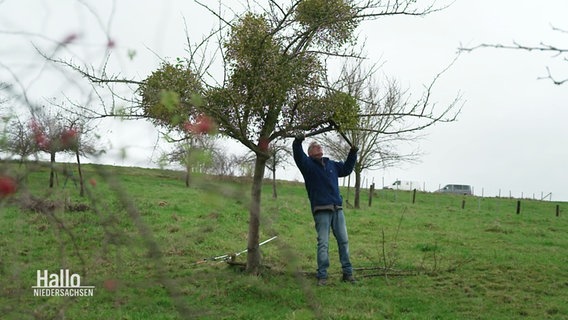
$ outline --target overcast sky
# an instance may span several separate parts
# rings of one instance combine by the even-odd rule
[[[364,173],[367,182],[374,181],[379,185],[392,183],[395,179],[419,181],[430,191],[449,183],[473,185],[476,195],[494,196],[539,197],[552,193],[552,200],[568,201],[566,160],[568,156],[565,140],[568,136],[568,84],[559,87],[548,80],[538,79],[547,75],[547,66],[559,78],[568,78],[568,63],[547,53],[515,51],[483,48],[462,55],[438,82],[433,99],[440,105],[448,104],[457,94],[461,94],[465,103],[457,122],[438,125],[425,131],[425,137],[416,145],[424,154],[419,162],[388,169]],[[0,81],[16,84],[15,88],[25,88],[28,98],[35,104],[45,104],[45,98],[58,100],[77,93],[76,79],[60,69],[45,63],[34,48],[63,57],[74,57],[74,62],[101,65],[106,54],[110,53],[109,67],[125,76],[142,79],[158,66],[161,58],[184,57],[186,48],[185,25],[191,38],[199,40],[216,20],[206,11],[191,1],[180,0],[58,1],[2,0],[0,6]],[[420,95],[422,87],[453,60],[460,46],[468,47],[486,43],[510,45],[514,41],[531,46],[542,42],[564,48],[568,47],[568,33],[553,31],[552,27],[568,30],[568,1],[562,0],[480,0],[476,1],[458,0],[447,9],[424,17],[395,16],[363,23],[359,31],[370,61],[382,63],[379,75],[395,79],[416,96]],[[99,127],[112,148],[102,162],[119,165],[153,166],[159,152],[154,146],[160,135],[149,125],[137,122],[114,124],[104,123]],[[301,180],[301,175],[293,165],[280,174],[290,179]],[[58,43],[71,36],[73,42],[64,48],[58,47]],[[122,160],[116,158],[125,147],[127,158]],[[111,48],[107,45],[109,38],[113,44]]]

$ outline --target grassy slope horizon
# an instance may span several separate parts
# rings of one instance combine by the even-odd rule
[[[368,190],[363,190],[360,209],[346,209],[352,259],[359,282],[354,286],[342,283],[335,242],[330,243],[330,285],[324,288],[315,287],[315,232],[303,183],[278,180],[278,198],[273,200],[270,183],[263,190],[261,241],[274,236],[279,238],[263,246],[263,273],[259,278],[245,275],[238,264],[246,261],[246,253],[235,258],[235,265],[203,259],[243,251],[246,247],[250,185],[246,180],[196,176],[190,189],[184,186],[182,171],[96,165],[85,165],[85,181],[97,181],[87,185],[88,197],[80,198],[73,182],[59,177],[59,186],[52,190],[46,188],[49,176],[46,166],[31,165],[26,169],[27,181],[17,195],[0,203],[2,215],[0,257],[0,317],[8,319],[60,318],[179,319],[183,318],[228,319],[309,319],[313,318],[378,319],[562,319],[568,317],[568,276],[566,203],[523,200],[521,214],[516,214],[516,199],[467,197],[419,192],[413,205],[411,192],[376,191],[372,207],[368,206]],[[82,283],[96,286],[95,297],[33,297],[31,286],[35,285],[36,270],[68,268],[80,274]],[[31,208],[52,205],[54,210],[35,212]],[[85,205],[87,211],[71,210],[79,204]],[[560,217],[555,216],[556,204],[561,208]]]

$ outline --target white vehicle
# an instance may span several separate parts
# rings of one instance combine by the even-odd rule
[[[411,191],[415,189],[419,191],[422,191],[422,186],[420,182],[414,181],[410,181],[398,180],[396,181],[390,185],[385,186],[384,189],[398,190]]]

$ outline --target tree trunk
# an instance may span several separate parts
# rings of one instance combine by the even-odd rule
[[[191,167],[189,166],[186,167],[185,182],[185,186],[188,187],[190,186],[190,173]]]
[[[276,159],[274,155],[272,158],[273,159],[272,174],[272,183],[273,195],[273,199],[277,199],[276,181]]]
[[[192,152],[188,150],[185,157],[185,170],[186,168],[185,177],[185,186],[188,187],[190,186],[191,180],[191,173],[192,167],[190,159],[190,152]]]
[[[55,171],[55,152],[51,152],[50,155],[50,173],[49,188],[53,188],[54,187]]]
[[[81,166],[80,159],[79,151],[77,148],[76,153],[76,158],[78,167],[78,171],[80,187],[80,197],[83,197],[84,195],[84,184]]]
[[[354,204],[354,208],[359,209],[360,207],[360,197],[361,177],[361,170],[358,170],[356,167],[355,172],[355,179]]]
[[[254,171],[252,188],[251,191],[251,201],[249,213],[249,226],[247,252],[247,265],[246,269],[249,274],[259,275],[260,259],[259,237],[260,217],[260,209],[262,185],[267,158],[257,154]]]

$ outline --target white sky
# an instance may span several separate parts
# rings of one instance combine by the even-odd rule
[[[463,53],[454,65],[440,80],[434,91],[434,100],[443,107],[460,91],[466,103],[456,123],[438,125],[425,131],[426,136],[417,146],[425,154],[418,163],[363,174],[368,181],[389,184],[397,179],[419,181],[430,191],[449,183],[471,184],[476,194],[535,197],[552,193],[552,200],[568,201],[568,172],[566,168],[568,127],[564,123],[568,116],[568,84],[558,87],[548,80],[537,80],[546,74],[547,65],[560,78],[568,78],[568,63],[545,53],[490,49],[480,49],[470,53]],[[51,53],[59,41],[72,34],[78,35],[75,43],[57,52],[73,56],[76,63],[83,62],[97,66],[102,63],[106,50],[106,36],[110,36],[116,44],[109,63],[111,69],[136,79],[142,79],[158,66],[160,58],[184,57],[186,47],[184,17],[191,37],[195,40],[207,33],[215,20],[210,14],[189,0],[153,0],[85,1],[67,0],[0,0],[0,81],[13,83],[16,75],[33,103],[45,105],[44,98],[61,100],[64,96],[76,94],[75,78],[44,62],[31,44]],[[420,96],[420,89],[453,60],[459,45],[472,46],[482,43],[510,44],[514,41],[528,45],[536,45],[540,42],[568,48],[568,33],[552,31],[552,26],[567,30],[568,1],[562,0],[481,0],[475,1],[457,0],[449,9],[424,17],[390,17],[364,23],[359,31],[371,61],[382,62],[381,75],[396,79],[416,96]],[[102,162],[119,165],[153,166],[159,152],[153,147],[160,136],[150,125],[138,122],[116,123],[104,122],[101,127],[112,148]],[[291,165],[279,175],[300,181],[301,176],[295,166]],[[120,160],[117,156],[122,148],[126,149],[127,159]],[[132,60],[128,58],[128,50],[137,52]],[[88,4],[91,12],[82,3]]]

